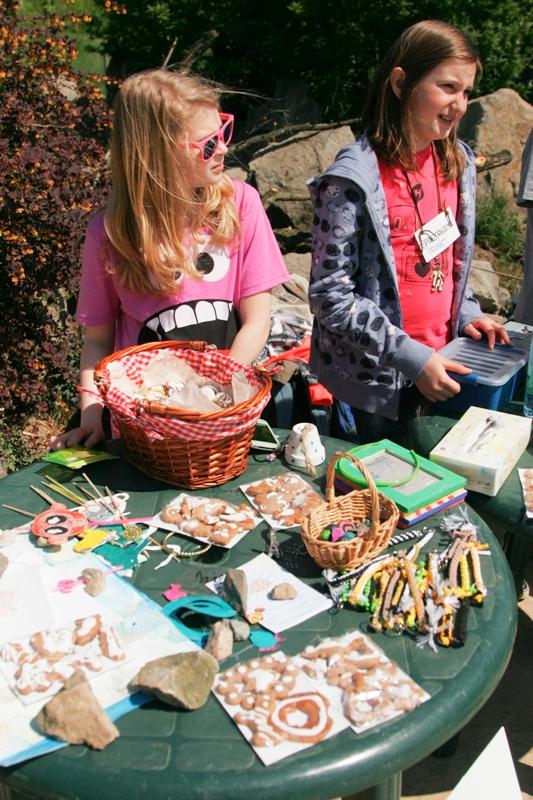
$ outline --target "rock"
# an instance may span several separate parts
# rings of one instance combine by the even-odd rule
[[[473,259],[472,266],[469,278],[469,285],[480,303],[482,310],[486,313],[494,313],[498,314],[506,309],[510,309],[512,299],[510,293],[507,289],[500,287],[498,277],[495,273],[492,264],[487,260]]]
[[[9,559],[5,555],[0,553],[0,578],[1,578],[7,568],[7,567],[9,563]]]
[[[287,583],[282,583],[277,585],[271,590],[270,595],[271,600],[284,600],[293,599],[297,596],[297,592],[295,588],[291,584]]]
[[[34,721],[44,734],[60,739],[70,744],[85,744],[95,749],[102,750],[119,736],[119,731],[111,721],[98,702],[87,680],[81,671],[77,670],[67,680],[64,686],[54,697],[50,699],[36,716]]]
[[[219,620],[212,625],[211,631],[204,651],[210,654],[220,662],[231,655],[233,650],[233,645],[234,635],[231,627],[228,622]]]
[[[246,574],[242,570],[229,568],[226,572],[222,587],[222,595],[231,606],[244,615],[246,614],[247,607],[248,591]]]
[[[324,171],[333,161],[338,151],[343,147],[354,142],[354,134],[347,125],[336,129],[330,129],[318,132],[301,132],[283,143],[266,148],[250,162],[250,169],[254,174],[257,187],[274,227],[282,227],[291,226],[309,232],[313,217],[313,210],[306,184],[307,179]]]
[[[490,156],[504,150],[510,151],[512,157],[509,163],[478,173],[478,191],[482,193],[494,189],[514,200],[518,187],[522,152],[530,130],[533,126],[533,106],[524,101],[516,91],[506,88],[502,88],[491,94],[471,100],[459,127],[459,136],[471,146],[477,156]]]
[[[102,570],[94,568],[85,568],[81,574],[85,581],[84,591],[91,596],[95,597],[102,593],[106,587],[106,579]]]
[[[165,656],[146,663],[131,681],[132,688],[139,689],[153,695],[162,701],[174,707],[192,710],[200,707],[205,704],[218,669],[218,661],[211,655],[202,650]]]
[[[288,272],[292,275],[297,275],[302,277],[309,281],[311,266],[311,252],[307,253],[288,253],[284,255],[284,259]]]
[[[235,641],[246,641],[250,634],[250,626],[246,621],[234,618],[228,620],[230,626],[232,630]]]

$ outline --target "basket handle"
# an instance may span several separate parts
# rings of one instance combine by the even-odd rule
[[[134,345],[114,352],[103,358],[96,366],[94,372],[94,379],[97,384],[104,379],[104,371],[111,361],[117,360],[133,353],[138,353],[147,350],[171,348],[175,349],[190,350],[201,352],[208,350],[217,350],[216,346],[200,340],[185,341],[167,340],[157,342],[149,342],[142,345]]]
[[[365,479],[369,491],[371,503],[371,525],[370,530],[374,531],[375,527],[380,524],[380,508],[378,492],[374,480],[362,461],[349,452],[336,451],[332,456],[328,464],[326,478],[326,500],[330,505],[335,498],[334,478],[336,462],[340,458],[345,458],[352,461],[360,471]]]

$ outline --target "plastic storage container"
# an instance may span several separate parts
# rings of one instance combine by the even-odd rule
[[[496,344],[494,350],[489,350],[485,339],[479,342],[463,336],[453,340],[438,352],[442,355],[474,370],[468,375],[459,375],[450,373],[461,385],[461,392],[444,402],[435,404],[437,407],[451,411],[463,411],[473,405],[496,410],[502,409],[513,396],[520,372],[528,360],[528,350],[506,345]]]

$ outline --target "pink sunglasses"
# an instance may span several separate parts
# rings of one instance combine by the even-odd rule
[[[194,142],[186,142],[187,146],[196,148],[200,151],[201,157],[204,163],[209,162],[214,156],[217,150],[220,140],[226,145],[230,143],[233,134],[234,114],[219,113],[222,124],[218,131],[212,133],[198,141]]]

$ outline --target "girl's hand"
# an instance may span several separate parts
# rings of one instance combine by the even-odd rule
[[[415,383],[420,392],[431,402],[443,401],[460,392],[461,388],[460,384],[448,375],[448,370],[464,375],[471,373],[471,369],[459,363],[446,358],[438,353],[434,353],[427,362]]]
[[[50,450],[58,450],[82,444],[88,448],[94,447],[105,440],[105,435],[102,424],[102,406],[99,404],[93,404],[82,411],[82,415],[80,427],[71,430],[54,437],[50,441]]]
[[[487,317],[482,317],[466,325],[463,329],[463,334],[477,340],[481,340],[483,335],[487,336],[487,341],[489,349],[493,349],[496,342],[506,344],[510,344],[510,339],[508,334],[504,327],[499,323]]]

